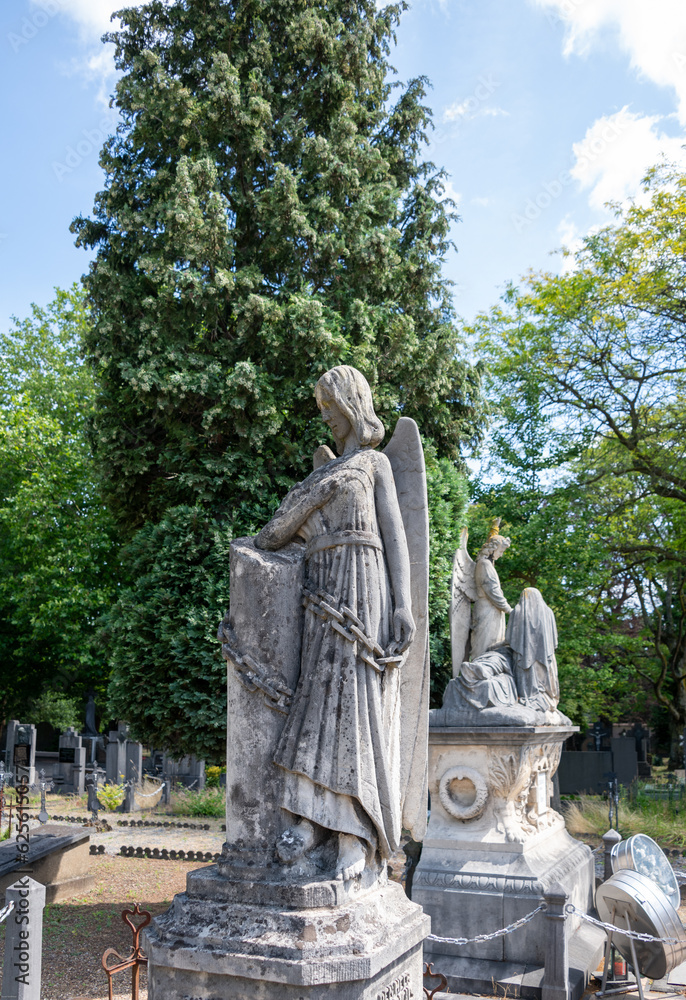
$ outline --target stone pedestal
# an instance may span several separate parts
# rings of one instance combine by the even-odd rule
[[[590,848],[568,836],[562,817],[551,809],[552,781],[565,739],[574,731],[571,727],[431,728],[429,771],[432,815],[413,882],[412,897],[431,916],[433,932],[444,937],[472,937],[502,928],[531,912],[543,901],[543,894],[556,883],[565,889],[575,907],[588,911],[593,903],[594,867]],[[487,942],[462,946],[426,941],[424,958],[447,976],[451,992],[492,992],[494,982],[512,995],[541,996],[545,950],[545,916],[541,913],[525,926],[508,935]],[[570,964],[570,996],[580,996],[603,944],[576,916],[567,918]]]
[[[422,996],[422,941],[429,929],[429,921],[417,904],[408,900],[400,885],[382,880],[365,889],[360,878],[348,883],[321,880],[305,884],[226,878],[213,866],[189,874],[186,893],[176,896],[171,909],[144,932],[149,964],[149,1000],[235,1000],[275,998],[297,1000],[382,1000],[386,997],[420,1000]]]

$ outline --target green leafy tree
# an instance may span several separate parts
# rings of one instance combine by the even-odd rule
[[[447,459],[437,459],[435,449],[430,443],[425,442],[430,539],[429,604],[429,621],[431,680],[431,707],[440,707],[444,690],[452,675],[452,658],[450,636],[450,616],[453,554],[460,543],[460,532],[467,522],[467,510],[469,499],[469,486],[466,477],[455,469],[455,465]]]
[[[29,704],[29,718],[33,724],[47,723],[61,732],[65,731],[68,727],[80,728],[83,714],[79,703],[76,699],[70,698],[56,691],[46,690],[36,699]]]
[[[481,414],[478,370],[466,365],[452,310],[449,283],[441,276],[455,207],[444,195],[444,175],[419,157],[430,123],[423,80],[415,80],[394,95],[388,56],[402,4],[377,10],[374,1],[226,0],[153,2],[122,12],[122,30],[112,35],[121,76],[115,97],[121,124],[100,155],[107,187],[97,196],[93,218],[74,220],[78,244],[97,250],[86,284],[95,322],[84,343],[99,385],[93,440],[109,506],[125,534],[144,533],[132,552],[158,529],[161,548],[185,557],[176,540],[192,529],[188,519],[203,509],[205,525],[220,523],[227,535],[251,533],[265,521],[289,486],[309,472],[312,453],[326,436],[312,399],[315,381],[337,363],[350,363],[366,373],[389,434],[401,412],[414,418],[441,458],[455,460],[478,436]],[[126,714],[135,731],[162,744],[170,729],[135,701]],[[117,609],[122,631],[111,631],[114,664],[120,664],[122,635],[141,626],[126,597]],[[138,671],[151,681],[159,666],[151,632],[138,634]],[[217,566],[216,594],[225,593],[226,563]],[[199,726],[189,725],[184,747],[193,750]],[[115,678],[113,704],[122,705]],[[197,663],[205,656],[198,633]]]
[[[57,706],[55,699],[80,699],[91,685],[103,691],[107,680],[107,665],[93,643],[98,618],[114,599],[118,569],[112,523],[98,495],[86,432],[93,406],[94,388],[92,373],[79,356],[80,342],[89,321],[82,293],[76,287],[69,291],[57,290],[55,298],[46,308],[32,307],[32,314],[0,338],[0,710],[3,716],[20,715],[33,705],[46,721],[62,722],[73,717],[66,702]]]
[[[686,631],[683,576],[686,566],[684,507],[686,500],[686,366],[684,355],[686,308],[686,177],[669,168],[651,171],[645,181],[646,201],[616,210],[616,222],[584,240],[564,274],[530,275],[524,287],[508,289],[501,306],[478,318],[471,331],[491,353],[497,378],[512,416],[512,390],[522,373],[538,395],[531,414],[550,429],[546,438],[552,450],[552,481],[567,477],[566,494],[575,500],[577,523],[590,522],[577,538],[583,544],[585,529],[601,576],[596,582],[597,642],[615,647],[615,662],[622,662],[625,673],[643,679],[670,716],[674,740],[686,721]]]

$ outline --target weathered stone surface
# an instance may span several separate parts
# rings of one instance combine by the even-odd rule
[[[154,967],[152,1000],[186,996],[213,997],[213,988],[221,998],[246,996],[341,997],[360,998],[377,997],[371,986],[389,984],[400,974],[409,974],[413,991],[405,996],[421,997],[421,942],[429,930],[429,921],[417,904],[408,900],[399,884],[387,882],[367,890],[348,888],[347,897],[336,905],[325,904],[326,888],[315,906],[302,907],[300,894],[294,893],[291,907],[258,905],[251,898],[251,887],[246,885],[243,902],[237,902],[214,867],[189,874],[187,893],[176,896],[172,908],[145,931],[147,951]],[[329,899],[336,891],[336,881],[328,883]]]
[[[242,671],[237,657],[265,667],[265,679],[293,691],[297,682],[300,665],[300,641],[303,613],[302,596],[305,550],[302,544],[294,542],[273,553],[256,548],[253,538],[240,538],[231,543],[231,607],[225,625],[223,651],[228,660],[227,679],[228,707],[226,792],[226,843],[220,869],[228,875],[233,867],[260,865],[267,868],[277,865],[275,846],[277,839],[292,819],[278,806],[283,798],[283,772],[274,766],[273,754],[286,717],[285,710],[269,707],[264,694],[249,678],[250,667]]]
[[[385,455],[374,450],[384,437],[366,380],[357,370],[341,365],[322,376],[316,388],[317,403],[336,440],[340,458],[324,447],[315,453],[315,472],[289,492],[276,514],[254,539],[236,539],[231,546],[231,608],[218,630],[228,667],[227,782],[227,838],[218,866],[189,875],[187,891],[146,932],[151,1000],[273,997],[379,999],[421,997],[421,944],[430,924],[418,905],[409,901],[400,886],[388,882],[385,863],[400,842],[403,825],[421,838],[426,822],[428,695],[428,504],[421,438],[415,422],[401,417]]]
[[[149,992],[149,1000],[273,1000],[338,1000],[422,1000],[422,960],[421,945],[417,945],[399,959],[384,968],[368,979],[355,978],[358,969],[352,961],[346,970],[346,978],[334,983],[307,984],[273,983],[266,979],[230,978],[198,970],[190,975],[186,970],[167,967],[156,970],[155,984]]]
[[[432,811],[419,865],[414,874],[412,896],[431,917],[434,934],[456,938],[487,934],[504,927],[533,911],[543,900],[544,893],[559,882],[576,908],[587,912],[593,902],[594,868],[591,850],[568,835],[562,817],[551,809],[552,782],[563,742],[573,730],[568,727],[486,727],[431,729],[429,771]],[[507,935],[490,941],[459,946],[437,941],[425,941],[425,958],[448,977],[452,991],[482,990],[492,979],[502,985],[525,987],[539,997],[546,939],[543,915],[537,915],[530,923]],[[579,932],[579,917],[570,918],[570,934]]]
[[[516,845],[532,844],[548,837],[553,829],[564,829],[563,819],[550,807],[553,791],[552,780],[558,765],[562,744],[575,729],[568,727],[491,727],[471,728],[431,728],[430,733],[430,787],[432,806],[431,818],[424,844],[422,859],[434,844],[496,851],[500,845],[509,845],[508,852],[520,853],[524,848]]]

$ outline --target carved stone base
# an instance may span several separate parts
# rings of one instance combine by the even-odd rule
[[[263,895],[257,903],[252,885],[244,881],[242,898],[238,901],[237,883],[223,877],[214,865],[189,874],[186,893],[177,895],[169,911],[154,921],[145,932],[150,1000],[236,1000],[278,998],[297,1000],[384,1000],[389,997],[418,1000],[422,997],[422,941],[429,929],[429,921],[417,904],[408,900],[400,885],[382,879],[366,890],[358,879],[346,883],[323,881],[300,887],[286,905],[287,886],[280,883],[270,906]]]
[[[590,849],[567,834],[562,817],[551,809],[552,783],[564,739],[574,730],[568,727],[508,727],[463,729],[431,728],[429,774],[432,810],[420,861],[414,874],[412,897],[431,917],[433,933],[446,937],[472,937],[502,928],[531,912],[543,901],[543,894],[553,883],[561,883],[575,907],[588,911],[593,902],[594,866]],[[540,914],[524,927],[488,942],[461,946],[426,941],[424,958],[446,975],[452,992],[481,991],[494,981],[516,995],[539,996],[545,953],[544,915]],[[576,980],[583,986],[589,969],[595,969],[595,949],[581,948],[584,968]],[[580,933],[579,918],[570,918],[570,934]]]

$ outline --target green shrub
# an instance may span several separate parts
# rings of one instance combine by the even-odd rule
[[[221,788],[214,788],[210,787],[200,791],[188,791],[178,792],[173,796],[172,814],[177,815],[215,817],[223,817],[225,813],[225,790]]]
[[[125,788],[121,785],[108,784],[98,789],[98,798],[105,808],[109,811],[113,811],[123,802],[125,794]]]

